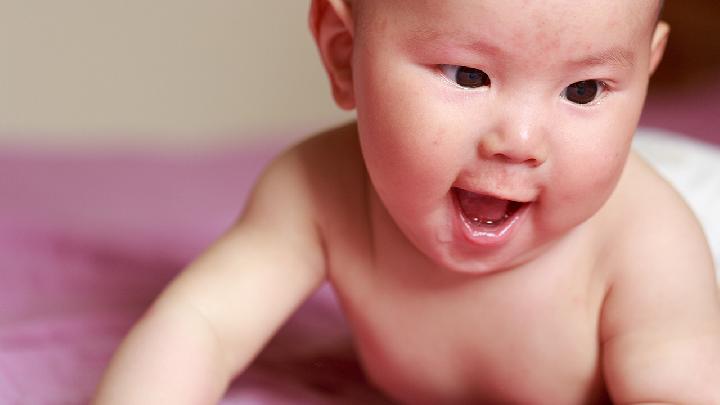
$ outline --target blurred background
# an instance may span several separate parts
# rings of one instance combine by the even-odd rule
[[[0,0],[0,146],[22,147],[112,149],[214,148],[276,136],[295,136],[346,120],[353,115],[338,110],[332,102],[329,89],[305,23],[309,0],[153,0],[98,1],[94,0]],[[668,0],[664,18],[674,26],[666,58],[653,83],[644,124],[663,127],[720,142],[720,117],[720,7],[719,0]]]
[[[67,148],[150,148],[216,146],[274,134],[303,133],[349,118],[334,106],[307,27],[308,0],[152,0],[99,1],[95,0],[0,0],[0,145],[22,145]]]
[[[669,22],[672,30],[664,59],[652,80],[645,112],[641,121],[641,125],[665,128],[697,139],[720,144],[720,0],[666,0],[662,18]]]

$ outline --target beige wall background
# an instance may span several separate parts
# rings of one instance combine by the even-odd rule
[[[334,105],[306,23],[309,0],[0,0],[0,145],[109,148],[113,147],[160,148],[214,147],[231,143],[255,141],[258,136],[286,134],[297,135],[350,119],[351,114],[341,112]]]

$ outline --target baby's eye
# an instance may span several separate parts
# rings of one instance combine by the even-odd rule
[[[573,103],[582,105],[591,103],[597,100],[600,95],[602,94],[605,89],[605,84],[598,80],[586,80],[571,84],[563,90],[561,96],[569,101]]]
[[[452,65],[440,65],[441,69],[444,76],[464,88],[477,88],[490,85],[490,79],[488,75],[481,70],[464,66]]]

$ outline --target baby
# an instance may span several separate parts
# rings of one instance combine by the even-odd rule
[[[358,354],[369,379],[395,401],[412,404],[489,403],[548,404],[639,403],[720,404],[720,308],[711,256],[698,223],[675,191],[630,150],[650,76],[661,59],[670,29],[658,20],[659,0],[313,0],[309,21],[339,107],[357,110],[357,123],[317,135],[285,152],[270,165],[256,186],[241,218],[211,249],[188,267],[162,294],[129,335],[111,363],[96,399],[97,404],[208,404],[218,401],[232,378],[243,371],[283,322],[326,279],[333,285],[353,331]]]

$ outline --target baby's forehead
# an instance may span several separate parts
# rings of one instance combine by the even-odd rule
[[[578,71],[578,68],[593,68],[610,67],[632,72],[649,56],[651,39],[657,20],[659,0],[549,0],[537,1],[513,0],[349,0],[353,6],[353,14],[357,17],[355,28],[359,42],[396,49],[419,60],[465,65],[481,65],[490,63],[508,75],[532,70],[536,73]],[[375,53],[364,54],[371,58]]]
[[[550,10],[560,15],[567,15],[571,19],[574,11],[583,8],[582,3],[586,3],[598,13],[608,12],[620,8],[635,11],[631,14],[636,17],[651,16],[656,20],[664,6],[665,0],[569,0],[539,1],[517,0],[444,0],[440,2],[436,0],[342,0],[354,9],[370,7],[378,9],[385,7],[399,7],[409,13],[419,9],[436,8],[440,5],[452,7],[455,5],[459,8],[468,10],[477,9],[484,9],[489,10],[503,8],[510,6],[519,6],[523,9],[541,9]],[[443,15],[437,14],[436,19],[442,19]],[[522,19],[522,14],[517,16]]]
[[[601,41],[609,35],[626,32],[626,41],[641,34],[653,33],[662,0],[545,0],[538,2],[523,0],[444,0],[440,2],[435,0],[345,0],[353,8],[358,30],[376,31],[389,28],[396,35],[407,33],[431,33],[442,32],[445,37],[470,38],[474,35],[498,35],[498,40],[513,39],[516,44],[524,41],[528,45],[532,45],[534,40],[550,37],[564,40],[574,36],[580,41],[596,40]]]

